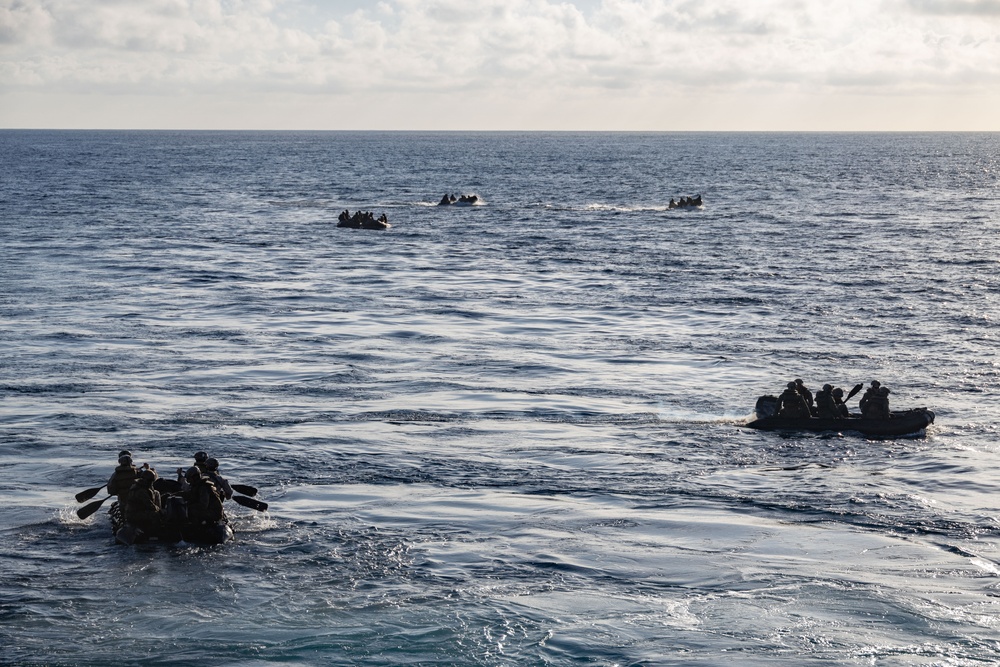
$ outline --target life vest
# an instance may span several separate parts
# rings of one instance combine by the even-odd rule
[[[801,418],[810,416],[809,408],[802,396],[795,390],[790,389],[785,389],[779,398],[779,408],[778,415],[793,418]]]
[[[214,484],[206,478],[196,482],[186,494],[189,520],[194,523],[216,523],[224,519],[225,515],[221,500]]]
[[[218,472],[211,471],[206,474],[214,485],[221,500],[225,500],[231,498],[233,495],[233,491],[228,482]]]
[[[128,465],[119,465],[115,470],[108,482],[107,487],[109,495],[114,495],[119,496],[119,499],[129,491],[138,476],[138,469],[134,466],[130,464]]]
[[[158,521],[160,517],[161,505],[160,493],[150,487],[135,483],[127,493],[125,507],[125,518],[128,523],[133,523],[140,527],[148,526]]]
[[[878,395],[874,395],[867,404],[867,416],[873,419],[889,420],[890,416],[890,412],[888,396]]]
[[[836,403],[831,392],[820,390],[815,396],[818,415],[821,418],[828,418],[835,419],[841,416]]]

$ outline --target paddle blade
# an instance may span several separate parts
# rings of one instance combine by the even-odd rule
[[[231,488],[238,493],[243,494],[247,496],[255,496],[258,492],[257,488],[249,485],[237,484],[230,484]]]
[[[107,499],[111,498],[113,496],[108,496],[100,500],[90,503],[79,509],[77,512],[78,517],[83,521],[95,513]]]
[[[238,504],[264,513],[268,508],[268,504],[264,502],[243,496],[233,496],[232,500]]]
[[[76,502],[84,502],[91,499],[105,487],[101,486],[85,490],[75,495]]]
[[[851,398],[863,389],[863,383],[859,383],[854,386],[845,399],[845,402]]]

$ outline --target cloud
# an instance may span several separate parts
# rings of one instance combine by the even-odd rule
[[[45,36],[51,29],[51,16],[42,7],[27,3],[15,2],[7,2],[0,5],[0,46],[22,43],[41,36]]]
[[[1000,0],[907,0],[906,4],[915,12],[941,16],[961,16],[968,15],[973,16],[996,17],[1000,18]]]
[[[230,96],[274,93],[379,100],[437,108],[430,96],[477,95],[491,103],[557,108],[566,99],[578,104],[650,104],[706,95],[885,95],[970,93],[995,88],[1000,77],[1000,43],[992,17],[1000,17],[1000,0],[577,0],[384,0],[377,2],[293,0],[0,0],[0,96],[15,93]]]
[[[958,55],[993,74],[999,49],[980,29],[957,34],[933,23],[901,25],[894,15],[872,9],[877,3],[855,0],[827,3],[787,0],[693,2],[686,0],[606,0],[586,15],[577,5],[549,0],[392,0],[305,29],[281,18],[302,10],[302,3],[228,2],[217,0],[18,0],[0,9],[5,85],[71,84],[75,79],[89,85],[204,86],[289,87],[306,92],[507,87],[513,91],[566,86],[616,90],[668,85],[813,85],[852,78],[860,82],[874,69],[904,85],[916,71],[946,73],[947,67],[926,67],[926,62],[951,60]],[[965,14],[990,12],[1000,1],[907,0],[914,13]]]

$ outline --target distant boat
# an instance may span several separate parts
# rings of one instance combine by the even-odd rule
[[[473,206],[479,202],[479,197],[476,195],[462,195],[456,198],[454,195],[445,194],[439,202],[438,206]]]
[[[347,209],[339,214],[337,227],[360,229],[385,230],[391,227],[385,214],[376,219],[372,212],[356,211],[353,217]]]
[[[904,411],[892,411],[888,420],[871,419],[858,416],[840,419],[818,418],[790,418],[776,415],[777,398],[773,396],[761,396],[757,402],[755,413],[757,418],[745,425],[749,428],[768,431],[846,432],[856,432],[871,436],[884,437],[893,437],[916,434],[925,429],[934,422],[935,414],[926,408],[916,408]]]
[[[694,197],[681,197],[679,201],[671,199],[668,205],[668,209],[672,210],[677,209],[686,209],[690,210],[703,209],[703,201],[700,194]]]

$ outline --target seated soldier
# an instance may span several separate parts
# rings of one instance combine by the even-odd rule
[[[139,475],[139,471],[133,464],[130,451],[124,450],[119,453],[118,465],[107,483],[108,494],[116,496],[120,507],[123,511],[127,493]]]
[[[863,416],[866,415],[869,402],[875,397],[881,385],[879,381],[871,381],[870,387],[864,391],[865,392],[859,400],[859,407]]]
[[[802,396],[797,390],[794,382],[789,382],[786,388],[778,398],[778,408],[777,412],[778,416],[792,418],[807,418],[811,416],[809,408]]]
[[[225,520],[225,515],[221,500],[214,484],[193,465],[187,472],[185,476],[188,487],[183,493],[187,506],[188,521],[194,525],[206,524],[213,524]]]
[[[156,534],[161,526],[161,516],[162,504],[160,494],[152,486],[157,477],[155,471],[149,467],[141,471],[137,479],[128,492],[125,506],[124,516],[126,523],[147,534]]]
[[[811,414],[815,408],[814,398],[812,393],[804,384],[803,380],[797,378],[794,382],[796,389],[804,400]]]
[[[847,406],[843,399],[844,393],[843,389],[838,387],[833,390],[831,394],[835,404],[839,418],[849,418],[850,414]]]
[[[886,420],[890,419],[890,410],[888,397],[890,392],[887,387],[879,387],[866,404],[863,414],[866,418],[881,420]]]
[[[825,384],[821,390],[815,394],[817,417],[829,419],[839,419],[841,415],[835,402],[833,395],[833,386],[829,384]]]
[[[206,463],[207,472],[205,474],[211,481],[214,485],[222,500],[227,500],[232,498],[234,494],[233,490],[227,480],[223,477],[219,471],[219,463],[217,459],[213,458],[209,458]]]

